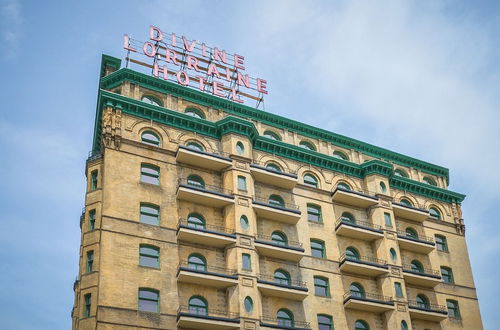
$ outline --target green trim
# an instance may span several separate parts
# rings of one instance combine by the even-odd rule
[[[466,195],[455,192],[434,186],[424,183],[412,180],[408,178],[400,177],[396,176],[392,176],[389,181],[391,188],[405,191],[437,200],[449,203],[461,203],[465,199]]]

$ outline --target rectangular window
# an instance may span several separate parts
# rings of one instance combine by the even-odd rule
[[[96,189],[97,189],[98,179],[98,172],[99,171],[95,170],[91,172],[91,176],[90,189],[92,191]]]
[[[88,273],[93,271],[94,253],[93,251],[89,251],[88,250],[87,255],[86,272]]]
[[[384,213],[385,225],[388,226],[392,227],[392,223],[391,216],[389,213]]]
[[[307,208],[308,221],[315,222],[319,223],[322,222],[321,212],[321,208],[318,206],[310,204],[309,205],[308,203]]]
[[[323,296],[328,297],[329,295],[329,284],[328,279],[321,277],[314,277],[314,283],[315,291],[315,295],[319,296]]]
[[[403,297],[403,294],[402,287],[401,283],[397,282],[395,282],[394,285],[395,285],[395,289],[396,297]]]
[[[160,175],[160,171],[158,167],[153,165],[145,164],[141,164],[141,182],[146,183],[157,185],[161,184],[160,183],[160,178],[159,180]]]
[[[325,258],[325,247],[324,242],[316,240],[311,240],[311,255],[314,257],[321,258]]]
[[[242,257],[243,265],[243,269],[246,270],[251,270],[251,256],[248,254],[243,254]]]
[[[243,176],[238,176],[238,189],[240,190],[247,191],[247,189],[246,178]]]
[[[457,319],[460,319],[460,313],[459,309],[458,302],[453,300],[447,300],[447,304],[448,312],[449,317]]]
[[[159,268],[159,248],[152,246],[144,245],[140,245],[139,250],[139,264],[142,266],[157,268]]]
[[[90,210],[89,213],[89,230],[91,231],[95,229],[95,222],[96,214],[96,210]]]
[[[88,317],[90,316],[91,304],[91,294],[85,294],[84,297],[84,304],[83,317]]]
[[[448,249],[446,237],[439,235],[435,235],[436,247],[438,251],[448,252]]]
[[[151,312],[155,312],[155,313],[159,312],[159,292],[155,290],[147,289],[139,289],[138,308],[141,311]]]
[[[140,222],[152,225],[159,225],[159,207],[154,205],[150,204],[141,203],[140,208]]]

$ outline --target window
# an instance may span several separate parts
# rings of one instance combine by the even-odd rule
[[[332,317],[328,315],[319,314],[317,315],[318,323],[318,330],[333,330],[333,321]]]
[[[188,108],[185,110],[185,114],[186,114],[199,119],[205,119],[205,116],[203,112],[197,109],[193,108]]]
[[[159,293],[157,290],[141,288],[139,289],[138,308],[140,311],[153,312],[159,312]]]
[[[238,189],[240,190],[247,191],[247,187],[246,178],[243,176],[238,176]]]
[[[97,189],[98,179],[98,172],[99,171],[95,170],[91,172],[91,176],[90,189],[92,191]]]
[[[392,261],[395,262],[397,261],[397,254],[394,248],[391,248],[390,251],[390,256]]]
[[[401,323],[401,330],[408,330],[408,326],[406,321],[404,320],[402,320]]]
[[[317,222],[322,222],[321,209],[321,207],[313,204],[307,204],[307,209],[308,221]]]
[[[160,264],[159,263],[159,257],[160,251],[158,247],[156,247],[148,245],[142,245],[142,243],[139,247],[139,265],[148,267],[159,268]]]
[[[146,95],[148,96],[143,96],[141,99],[143,102],[157,106],[162,106],[162,102],[157,98],[152,96]]]
[[[191,141],[187,143],[186,146],[187,147],[190,149],[203,152],[205,150],[203,146],[199,143],[197,142]]]
[[[352,283],[350,286],[350,292],[352,297],[359,298],[363,298],[365,297],[365,293],[364,289],[362,285],[358,283]]]
[[[436,245],[438,251],[448,252],[448,247],[446,237],[439,235],[435,235]]]
[[[153,225],[159,225],[159,207],[155,205],[143,203],[141,203],[140,206],[140,222],[143,223]]]
[[[249,222],[247,217],[244,215],[243,214],[240,218],[240,224],[242,229],[244,230],[248,230],[249,226]]]
[[[187,177],[187,184],[194,187],[198,188],[203,189],[205,188],[205,184],[203,180],[200,176],[192,174]]]
[[[353,247],[348,247],[346,250],[345,255],[347,260],[354,260],[356,261],[360,259],[360,256],[358,250]]]
[[[411,207],[413,206],[412,202],[405,198],[402,198],[399,203],[405,206]]]
[[[323,277],[315,276],[314,279],[315,295],[327,297],[330,296],[328,279]]]
[[[96,211],[95,209],[89,211],[89,230],[91,231],[95,229]]]
[[[271,162],[270,162],[268,163],[267,163],[265,167],[266,167],[266,169],[277,172],[282,172],[282,170],[280,166],[275,163]]]
[[[407,239],[408,238],[409,238],[417,240],[419,236],[416,230],[410,227],[407,227],[405,231]]]
[[[416,298],[416,302],[418,307],[422,309],[428,309],[430,308],[429,304],[429,300],[428,299],[425,295],[421,294],[418,294]]]
[[[403,295],[402,286],[400,282],[395,282],[394,284],[396,297],[403,297]]]
[[[141,136],[141,142],[145,144],[156,146],[159,146],[160,144],[160,140],[159,136],[155,133],[151,131],[144,131]]]
[[[424,273],[424,269],[422,264],[418,261],[417,260],[413,260],[411,263],[411,270],[414,272],[420,273]]]
[[[441,212],[436,208],[435,207],[431,207],[429,210],[429,213],[430,217],[436,220],[442,220]]]
[[[351,189],[350,185],[344,182],[341,182],[337,184],[337,189],[350,191]]]
[[[363,320],[357,320],[355,323],[355,330],[369,330],[370,328],[367,322]]]
[[[207,316],[208,314],[208,304],[206,300],[202,297],[198,296],[194,296],[189,299],[188,307],[191,314]]]
[[[287,236],[282,232],[278,231],[274,231],[271,236],[271,239],[274,244],[281,246],[287,246],[288,244]]]
[[[284,285],[290,285],[290,276],[288,272],[284,270],[280,269],[279,269],[274,272],[274,281],[277,283]]]
[[[396,169],[394,172],[394,174],[395,176],[408,178],[408,175],[404,170],[400,169]]]
[[[341,217],[342,222],[353,223],[353,225],[356,221],[355,218],[351,213],[347,212],[343,212],[341,216]]]
[[[307,150],[316,151],[316,149],[312,143],[306,141],[302,141],[299,143],[299,147],[300,147]]]
[[[244,153],[244,146],[242,142],[238,141],[236,144],[236,150],[239,155],[243,155]]]
[[[391,227],[392,227],[392,222],[390,213],[384,213],[385,225]]]
[[[251,297],[247,296],[244,300],[244,303],[245,311],[248,313],[252,312],[253,308],[253,299],[252,301]]]
[[[293,313],[290,311],[286,309],[279,309],[277,313],[277,322],[279,326],[293,327],[294,326],[294,322]]]
[[[308,173],[304,175],[303,180],[305,185],[312,187],[318,188],[318,179],[312,174]]]
[[[322,258],[326,258],[325,248],[325,244],[324,242],[319,240],[315,240],[311,239],[311,254],[313,257]]]
[[[442,266],[441,269],[441,273],[443,281],[443,282],[452,284],[454,281],[452,269],[448,267]]]
[[[277,195],[271,195],[269,198],[268,203],[273,206],[284,207],[284,201],[282,197]]]
[[[379,184],[380,188],[380,191],[383,193],[385,193],[387,190],[385,183],[381,181]]]
[[[159,177],[160,175],[160,171],[159,167],[153,165],[147,164],[141,164],[141,182],[146,183],[157,185],[161,184],[160,183]]]
[[[281,137],[276,133],[272,131],[266,130],[263,136],[273,140],[281,141]]]
[[[207,264],[206,260],[202,255],[194,253],[195,254],[191,254],[188,258],[188,268],[193,270],[202,271],[207,271]]]
[[[424,177],[423,180],[423,182],[433,186],[437,186],[437,184],[435,180],[429,177]]]
[[[91,294],[85,294],[84,297],[84,304],[83,317],[88,317],[90,316],[91,306]]]
[[[205,225],[206,223],[204,218],[200,215],[195,213],[192,213],[188,215],[187,222],[189,227],[192,227],[198,229],[205,229]]]
[[[245,270],[251,270],[251,258],[250,254],[244,254],[246,253],[242,254],[243,268]]]
[[[340,151],[334,151],[333,153],[333,157],[338,159],[347,160],[348,160],[348,158],[346,154]]]
[[[461,318],[460,313],[458,302],[454,300],[447,300],[446,303],[447,301],[448,316],[452,318],[460,319]]]
[[[93,271],[94,253],[93,251],[89,251],[88,250],[87,255],[86,272],[89,273]]]

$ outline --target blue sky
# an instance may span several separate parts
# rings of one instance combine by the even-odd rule
[[[500,4],[493,1],[219,1],[213,5],[206,1],[40,1],[0,0],[0,77],[1,81],[0,146],[3,152],[0,164],[1,187],[0,256],[3,262],[0,277],[0,318],[4,329],[69,329],[73,299],[72,284],[77,272],[79,240],[79,218],[84,201],[84,163],[91,143],[101,53],[122,57],[121,39],[124,32],[145,40],[149,24],[244,55],[248,73],[267,79],[269,94],[266,100],[266,110],[447,167],[452,175],[450,189],[467,194],[463,207],[469,249],[485,328],[493,328],[498,307],[496,299],[500,292],[496,277],[500,260],[497,222],[500,199],[500,147],[500,65]]]

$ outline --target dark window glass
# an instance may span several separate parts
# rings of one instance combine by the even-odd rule
[[[406,237],[414,239],[418,239],[419,236],[415,229],[414,229],[410,227],[408,227],[408,229],[407,227],[405,231],[406,233]]]
[[[321,314],[317,316],[318,322],[318,330],[333,330],[333,320],[331,316],[327,315],[321,315]]]
[[[392,226],[392,222],[390,213],[384,213],[385,225],[388,226]]]
[[[142,143],[143,143],[155,146],[159,146],[160,144],[160,139],[157,134],[151,131],[146,131],[142,133],[141,138]]]
[[[202,271],[206,271],[207,269],[206,261],[204,257],[198,254],[193,254],[188,257],[188,268],[195,270]]]
[[[343,212],[341,216],[342,222],[355,223],[355,218],[351,213],[347,212]]]
[[[342,190],[346,190],[350,191],[351,189],[350,185],[349,185],[346,183],[342,182],[338,184],[337,187],[338,189]]]
[[[359,260],[360,256],[358,250],[352,247],[348,247],[346,250],[346,254],[345,252],[346,258],[348,260]]]
[[[139,263],[141,266],[145,266],[150,267],[159,268],[159,248],[151,246],[145,245],[140,245],[139,250]]]
[[[246,179],[244,176],[238,176],[238,189],[241,190],[245,191],[247,190],[247,186]]]
[[[448,252],[448,249],[446,237],[439,235],[435,235],[436,245],[438,251]]]
[[[329,286],[328,279],[321,277],[314,277],[314,283],[315,291],[315,295],[320,296],[329,296]]]
[[[85,294],[84,297],[84,304],[83,317],[88,317],[90,316],[91,306],[91,294]]]
[[[442,219],[441,214],[437,208],[431,207],[429,210],[429,214],[431,218],[438,220],[440,220]]]
[[[248,254],[244,254],[242,255],[243,265],[243,269],[246,270],[251,270],[251,256]]]
[[[317,188],[318,186],[318,181],[316,177],[314,175],[310,174],[305,174],[303,180],[305,185]]]
[[[198,151],[204,151],[204,147],[200,144],[192,141],[187,143],[186,146],[187,147],[190,149]]]
[[[152,312],[159,312],[159,292],[155,290],[147,289],[139,289],[138,309],[141,311]]]
[[[282,169],[277,164],[273,163],[269,162],[271,163],[267,163],[265,167],[270,170],[277,172],[282,172]]]
[[[252,312],[253,308],[253,301],[250,296],[249,298],[248,295],[244,300],[245,311],[248,313]]]
[[[287,246],[288,244],[287,236],[283,233],[278,231],[276,231],[272,233],[271,238],[273,242],[277,245],[283,246]]]
[[[93,271],[94,256],[94,252],[92,251],[88,251],[87,253],[87,257],[86,272],[88,273]]]
[[[458,319],[461,318],[460,313],[458,302],[453,300],[447,300],[447,304],[448,312],[449,317]]]
[[[368,330],[370,329],[368,323],[366,321],[362,320],[357,320],[355,323],[355,330]]]
[[[293,327],[294,325],[293,313],[288,310],[284,309],[280,309],[277,313],[277,317],[278,325],[280,326]]]
[[[199,297],[191,297],[189,301],[189,312],[193,314],[200,315],[208,315],[208,303],[203,298]]]
[[[424,271],[423,265],[418,261],[417,260],[413,260],[411,263],[411,267],[412,271],[419,273],[423,273]]]
[[[91,172],[91,179],[90,190],[94,190],[97,189],[98,181],[98,172],[99,171],[95,170]]]
[[[325,247],[324,242],[317,240],[311,240],[311,255],[314,257],[321,258],[325,258]]]
[[[189,214],[187,222],[188,222],[188,226],[191,227],[199,229],[205,229],[205,222],[204,218],[200,215],[196,214]]]
[[[239,155],[243,155],[244,153],[244,146],[242,142],[237,142],[236,145],[236,150]]]
[[[279,269],[280,270],[276,270],[274,274],[274,281],[277,283],[285,285],[289,285],[290,283],[290,277],[289,273],[283,270]]]
[[[402,287],[401,283],[397,282],[395,282],[394,285],[395,285],[395,289],[396,297],[403,297],[403,294]]]
[[[413,205],[412,202],[411,202],[407,199],[404,198],[400,200],[400,204],[410,207],[414,206]]]
[[[350,286],[350,291],[352,296],[358,298],[363,298],[365,297],[365,293],[364,289],[362,285],[358,283],[352,283]]]
[[[89,230],[91,231],[95,229],[96,211],[94,210],[90,210],[89,213]]]
[[[244,215],[243,214],[240,218],[240,224],[243,230],[247,230],[249,227],[249,223],[248,218]]]
[[[314,222],[322,222],[321,213],[321,209],[319,206],[311,204],[307,204],[307,208],[308,220]]]
[[[202,178],[197,175],[189,175],[187,179],[187,183],[188,185],[203,189],[205,188],[205,184]]]
[[[284,202],[283,198],[277,195],[271,195],[268,201],[270,205],[272,205],[280,207],[284,207]]]
[[[452,272],[451,268],[445,267],[441,267],[441,273],[443,282],[448,283],[454,283],[453,273]]]

